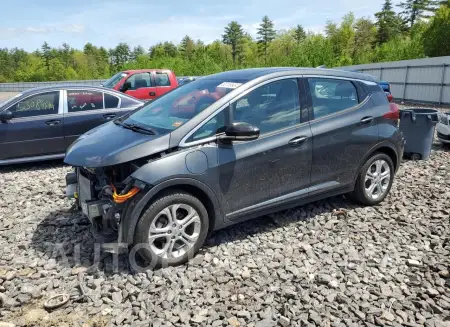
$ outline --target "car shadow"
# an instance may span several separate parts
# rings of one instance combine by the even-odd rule
[[[130,264],[130,253],[125,253],[118,255],[102,252],[101,243],[97,242],[91,231],[91,225],[88,219],[81,215],[79,211],[72,208],[64,210],[58,210],[50,213],[39,223],[34,232],[30,246],[49,262],[53,262],[62,268],[70,268],[83,267],[90,272],[101,271],[107,276],[119,273],[133,274],[141,271]],[[267,216],[263,216],[236,224],[212,233],[207,239],[204,246],[200,249],[200,253],[207,253],[212,248],[224,243],[240,241],[257,234],[265,233],[297,222],[310,220],[321,214],[331,213],[337,210],[347,211],[359,207],[342,196],[336,196],[328,199],[314,202],[290,209],[281,211]],[[146,267],[146,263],[137,256],[134,256],[139,267]]]
[[[238,223],[229,227],[213,232],[205,242],[204,249],[217,246],[223,243],[233,242],[246,239],[254,235],[266,233],[278,228],[282,228],[300,221],[307,221],[315,219],[319,215],[330,213],[335,214],[338,219],[342,217],[339,213],[346,215],[347,211],[357,208],[361,206],[349,200],[343,195],[339,195],[288,209],[276,212],[272,214],[259,217]]]
[[[92,232],[92,226],[89,220],[85,217],[74,207],[67,209],[57,210],[49,213],[38,225],[35,230],[32,237],[31,246],[36,252],[41,253],[43,257],[54,262],[62,268],[71,268],[82,267],[87,268],[86,270],[94,272],[98,270],[102,271],[107,275],[111,275],[122,272],[131,273],[133,272],[129,265],[128,258],[125,254],[115,254],[105,253],[101,248],[101,243],[94,236]],[[144,263],[138,260],[139,265],[144,266]]]

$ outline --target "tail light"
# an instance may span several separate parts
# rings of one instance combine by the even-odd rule
[[[393,97],[392,94],[387,94],[387,98],[389,102],[392,102],[393,101]]]
[[[386,119],[389,119],[398,121],[400,118],[400,112],[398,106],[394,103],[389,103],[389,112],[386,113],[382,116]]]

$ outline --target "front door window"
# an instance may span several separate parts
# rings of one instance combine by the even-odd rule
[[[31,96],[20,101],[8,109],[12,112],[14,118],[19,118],[36,116],[56,114],[58,113],[59,105],[59,91],[55,91],[53,92],[48,92],[35,95]]]

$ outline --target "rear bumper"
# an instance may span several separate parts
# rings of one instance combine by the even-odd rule
[[[400,132],[400,139],[397,145],[398,155],[398,163],[396,167],[395,172],[397,173],[398,170],[402,161],[404,154],[404,152],[406,141],[404,137],[403,133]]]

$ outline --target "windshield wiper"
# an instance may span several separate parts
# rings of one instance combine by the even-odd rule
[[[150,128],[148,128],[134,124],[129,124],[123,123],[121,124],[124,128],[129,129],[135,132],[142,133],[142,134],[155,135],[156,133]]]

